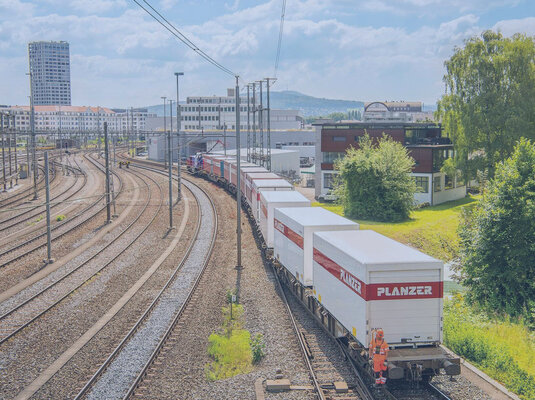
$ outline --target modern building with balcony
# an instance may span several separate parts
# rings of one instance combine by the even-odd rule
[[[451,177],[440,171],[446,159],[454,156],[454,148],[449,138],[442,136],[442,128],[440,124],[394,122],[356,122],[354,123],[329,123],[315,124],[316,132],[316,156],[315,197],[326,195],[329,190],[333,188],[333,179],[336,173],[334,169],[334,163],[336,159],[344,157],[347,149],[351,147],[358,148],[360,138],[367,133],[373,139],[378,139],[385,133],[405,146],[415,161],[412,174],[420,191],[414,195],[416,204],[428,203],[434,205],[466,196],[466,187],[460,175]]]

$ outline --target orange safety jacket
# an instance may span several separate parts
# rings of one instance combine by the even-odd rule
[[[374,362],[374,371],[377,372],[386,370],[386,366],[384,364],[388,355],[389,347],[387,343],[384,339],[377,339],[375,336],[370,343],[369,353]]]

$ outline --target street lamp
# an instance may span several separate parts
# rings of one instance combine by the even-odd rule
[[[181,118],[181,110],[179,102],[179,76],[183,76],[185,74],[182,72],[175,72],[174,74],[176,77],[177,105],[176,103],[177,108],[176,112],[177,118],[177,151],[178,155],[177,164],[178,193],[177,197],[177,201],[181,201],[181,151],[180,140]]]

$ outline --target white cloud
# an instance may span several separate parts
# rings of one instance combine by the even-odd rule
[[[524,33],[528,35],[535,35],[535,17],[525,17],[527,18],[519,19],[503,20],[498,22],[493,26],[492,30],[498,30],[506,36],[511,36],[516,33]]]

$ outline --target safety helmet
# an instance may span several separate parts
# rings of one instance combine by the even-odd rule
[[[384,337],[384,333],[382,329],[377,329],[376,334],[377,338],[382,339]]]

